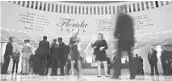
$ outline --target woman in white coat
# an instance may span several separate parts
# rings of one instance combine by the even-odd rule
[[[29,74],[29,60],[30,56],[32,53],[32,47],[30,43],[29,44],[30,40],[24,40],[25,43],[22,49],[22,54],[23,52],[22,57],[22,74],[26,75]]]

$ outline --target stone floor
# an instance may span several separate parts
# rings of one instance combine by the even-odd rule
[[[1,79],[0,81],[172,81],[172,76],[161,76],[163,75],[157,76],[151,76],[147,75],[141,76],[137,76],[135,80],[131,80],[129,79],[129,75],[124,75],[120,76],[120,79],[114,79],[116,80],[109,78],[108,78],[104,76],[103,76],[100,78],[99,78],[95,75],[81,75],[83,76],[79,79],[78,80],[77,76],[47,76],[31,75],[18,75],[12,74],[14,75],[9,74],[7,75],[0,75],[1,76],[0,79]]]

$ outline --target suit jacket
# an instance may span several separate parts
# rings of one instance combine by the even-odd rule
[[[157,53],[156,49],[155,51],[154,49],[151,54],[151,52],[148,52],[148,60],[150,64],[154,64],[158,62]]]
[[[8,42],[6,46],[6,48],[4,56],[6,57],[7,55],[7,57],[13,54],[13,46],[11,42]]]
[[[50,49],[49,44],[49,42],[44,40],[43,40],[39,42],[39,47],[37,51],[38,51],[38,54],[48,54]]]
[[[28,43],[27,43],[23,46],[22,51],[23,55],[21,56],[28,58],[29,58],[32,52],[32,48],[30,44]]]
[[[169,51],[163,50],[161,54],[161,61],[164,62],[167,60],[170,60],[171,56],[169,55],[171,55],[171,51]]]
[[[55,43],[52,43],[50,51],[50,56],[51,58],[55,58],[55,59],[59,60],[59,45]]]
[[[59,54],[60,60],[67,60],[67,57],[66,59],[68,52],[68,48],[63,42],[59,44]]]

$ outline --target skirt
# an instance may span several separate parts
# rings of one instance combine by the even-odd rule
[[[78,50],[76,49],[72,49],[70,50],[71,60],[80,60],[80,54]]]

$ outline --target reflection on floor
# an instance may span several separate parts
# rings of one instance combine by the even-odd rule
[[[31,75],[12,75],[8,74],[10,75],[0,75],[1,76],[0,80],[1,79],[0,81],[172,81],[172,76],[151,76],[147,75],[143,76],[137,76],[135,80],[131,80],[127,78],[129,78],[129,75],[123,75],[119,78],[121,79],[111,79],[104,76],[103,76],[100,78],[96,77],[96,75],[81,75],[83,76],[79,79],[75,76],[47,76]]]

